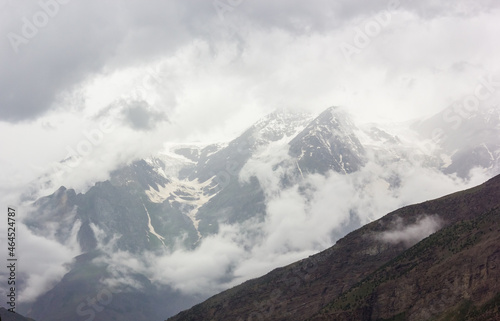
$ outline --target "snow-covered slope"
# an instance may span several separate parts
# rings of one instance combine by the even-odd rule
[[[365,161],[365,151],[355,133],[356,128],[349,118],[347,114],[336,107],[330,107],[322,113],[315,119],[300,133],[290,142],[290,154],[295,157],[302,173],[319,173],[324,174],[330,170],[337,172],[346,174],[351,173],[361,168]]]
[[[456,173],[461,177],[467,177],[471,169],[475,167],[485,168],[489,170],[491,175],[500,173],[500,108],[495,107],[481,107],[477,111],[464,114],[457,112],[451,107],[446,109],[432,117],[421,121],[415,122],[412,127],[424,138],[431,140],[438,146],[436,153],[444,154],[449,157],[450,162],[443,165],[443,171],[447,173]]]

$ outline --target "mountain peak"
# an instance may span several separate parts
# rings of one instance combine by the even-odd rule
[[[322,112],[314,121],[315,123],[320,124],[331,124],[335,128],[336,128],[351,132],[355,128],[354,124],[351,120],[349,115],[347,111],[340,107],[336,106],[331,106]]]
[[[364,163],[364,157],[365,151],[355,133],[356,128],[350,119],[348,114],[338,107],[329,107],[317,117],[300,133],[289,143],[290,147],[289,154],[297,158],[297,163],[300,168],[301,172],[308,172],[313,173],[318,172],[323,174],[330,170],[347,174],[358,170]]]
[[[254,124],[250,129],[256,137],[257,139],[261,139],[269,141],[275,141],[281,139],[286,136],[290,136],[296,134],[298,128],[302,129],[313,117],[310,113],[304,112],[293,111],[285,109],[278,109],[265,116]]]

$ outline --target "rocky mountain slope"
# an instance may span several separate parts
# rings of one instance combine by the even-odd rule
[[[479,186],[437,199],[399,209],[345,236],[329,249],[283,268],[279,268],[260,278],[251,280],[215,296],[200,304],[169,319],[170,321],[185,320],[419,320],[497,320],[499,316],[500,294],[500,246],[500,175]]]
[[[23,316],[17,313],[13,313],[2,307],[0,307],[0,321],[35,321],[32,319],[23,317]]]

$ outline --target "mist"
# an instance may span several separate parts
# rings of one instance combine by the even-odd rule
[[[414,245],[423,239],[439,230],[443,223],[438,216],[421,215],[418,219],[416,223],[404,226],[401,220],[397,221],[394,227],[390,230],[381,233],[378,237],[381,241],[394,244],[403,243],[408,246]]]
[[[431,199],[480,184],[489,176],[482,170],[472,170],[470,179],[466,180],[415,164],[412,171],[408,171],[406,166],[394,166],[395,174],[400,177],[401,183],[397,188],[391,187],[387,180],[387,168],[371,161],[359,171],[348,175],[331,172],[326,176],[316,174],[307,176],[303,181],[283,190],[279,190],[279,178],[282,173],[265,168],[264,162],[271,166],[268,160],[259,160],[257,156],[246,164],[241,179],[246,179],[251,173],[257,177],[265,190],[267,211],[264,221],[252,219],[240,224],[229,225],[221,223],[219,233],[202,239],[201,243],[195,250],[187,250],[180,246],[163,255],[148,253],[138,257],[126,252],[114,253],[110,250],[103,262],[109,263],[109,271],[141,272],[159,286],[169,285],[187,295],[207,297],[248,280],[262,275],[277,267],[286,265],[328,248],[347,233],[386,214],[403,206]],[[438,230],[442,223],[439,218],[429,214],[421,216],[415,224],[406,226],[397,224],[377,237],[380,241],[395,243],[403,242],[408,247]],[[105,280],[104,284],[116,286],[134,286],[134,280],[123,276],[128,273],[116,273],[117,277]],[[274,153],[277,160],[284,156]]]

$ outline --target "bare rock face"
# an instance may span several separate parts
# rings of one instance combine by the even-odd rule
[[[176,320],[412,320],[498,320],[500,299],[500,175],[477,187],[430,201],[402,208],[349,234],[327,250],[291,265],[275,270],[260,278],[249,281],[215,296],[200,304],[169,319]],[[423,239],[416,241],[410,237],[420,225],[435,233],[421,234]],[[423,223],[434,221],[435,225]],[[413,245],[405,240],[413,240]]]
[[[500,272],[498,268],[500,261],[500,250],[498,246],[500,239],[500,208],[497,207],[470,220],[465,220],[451,225],[431,236],[404,252],[393,260],[326,306],[313,320],[321,320],[325,317],[336,320],[351,320],[363,315],[365,320],[392,320],[396,315],[405,320],[426,320],[430,319],[447,320],[449,315],[462,314],[468,315],[467,321],[471,319],[485,320],[484,315],[493,311],[486,305],[499,304],[498,300]]]
[[[28,318],[25,317],[17,313],[8,311],[8,310],[2,307],[0,307],[0,321],[35,321],[35,320]]]

